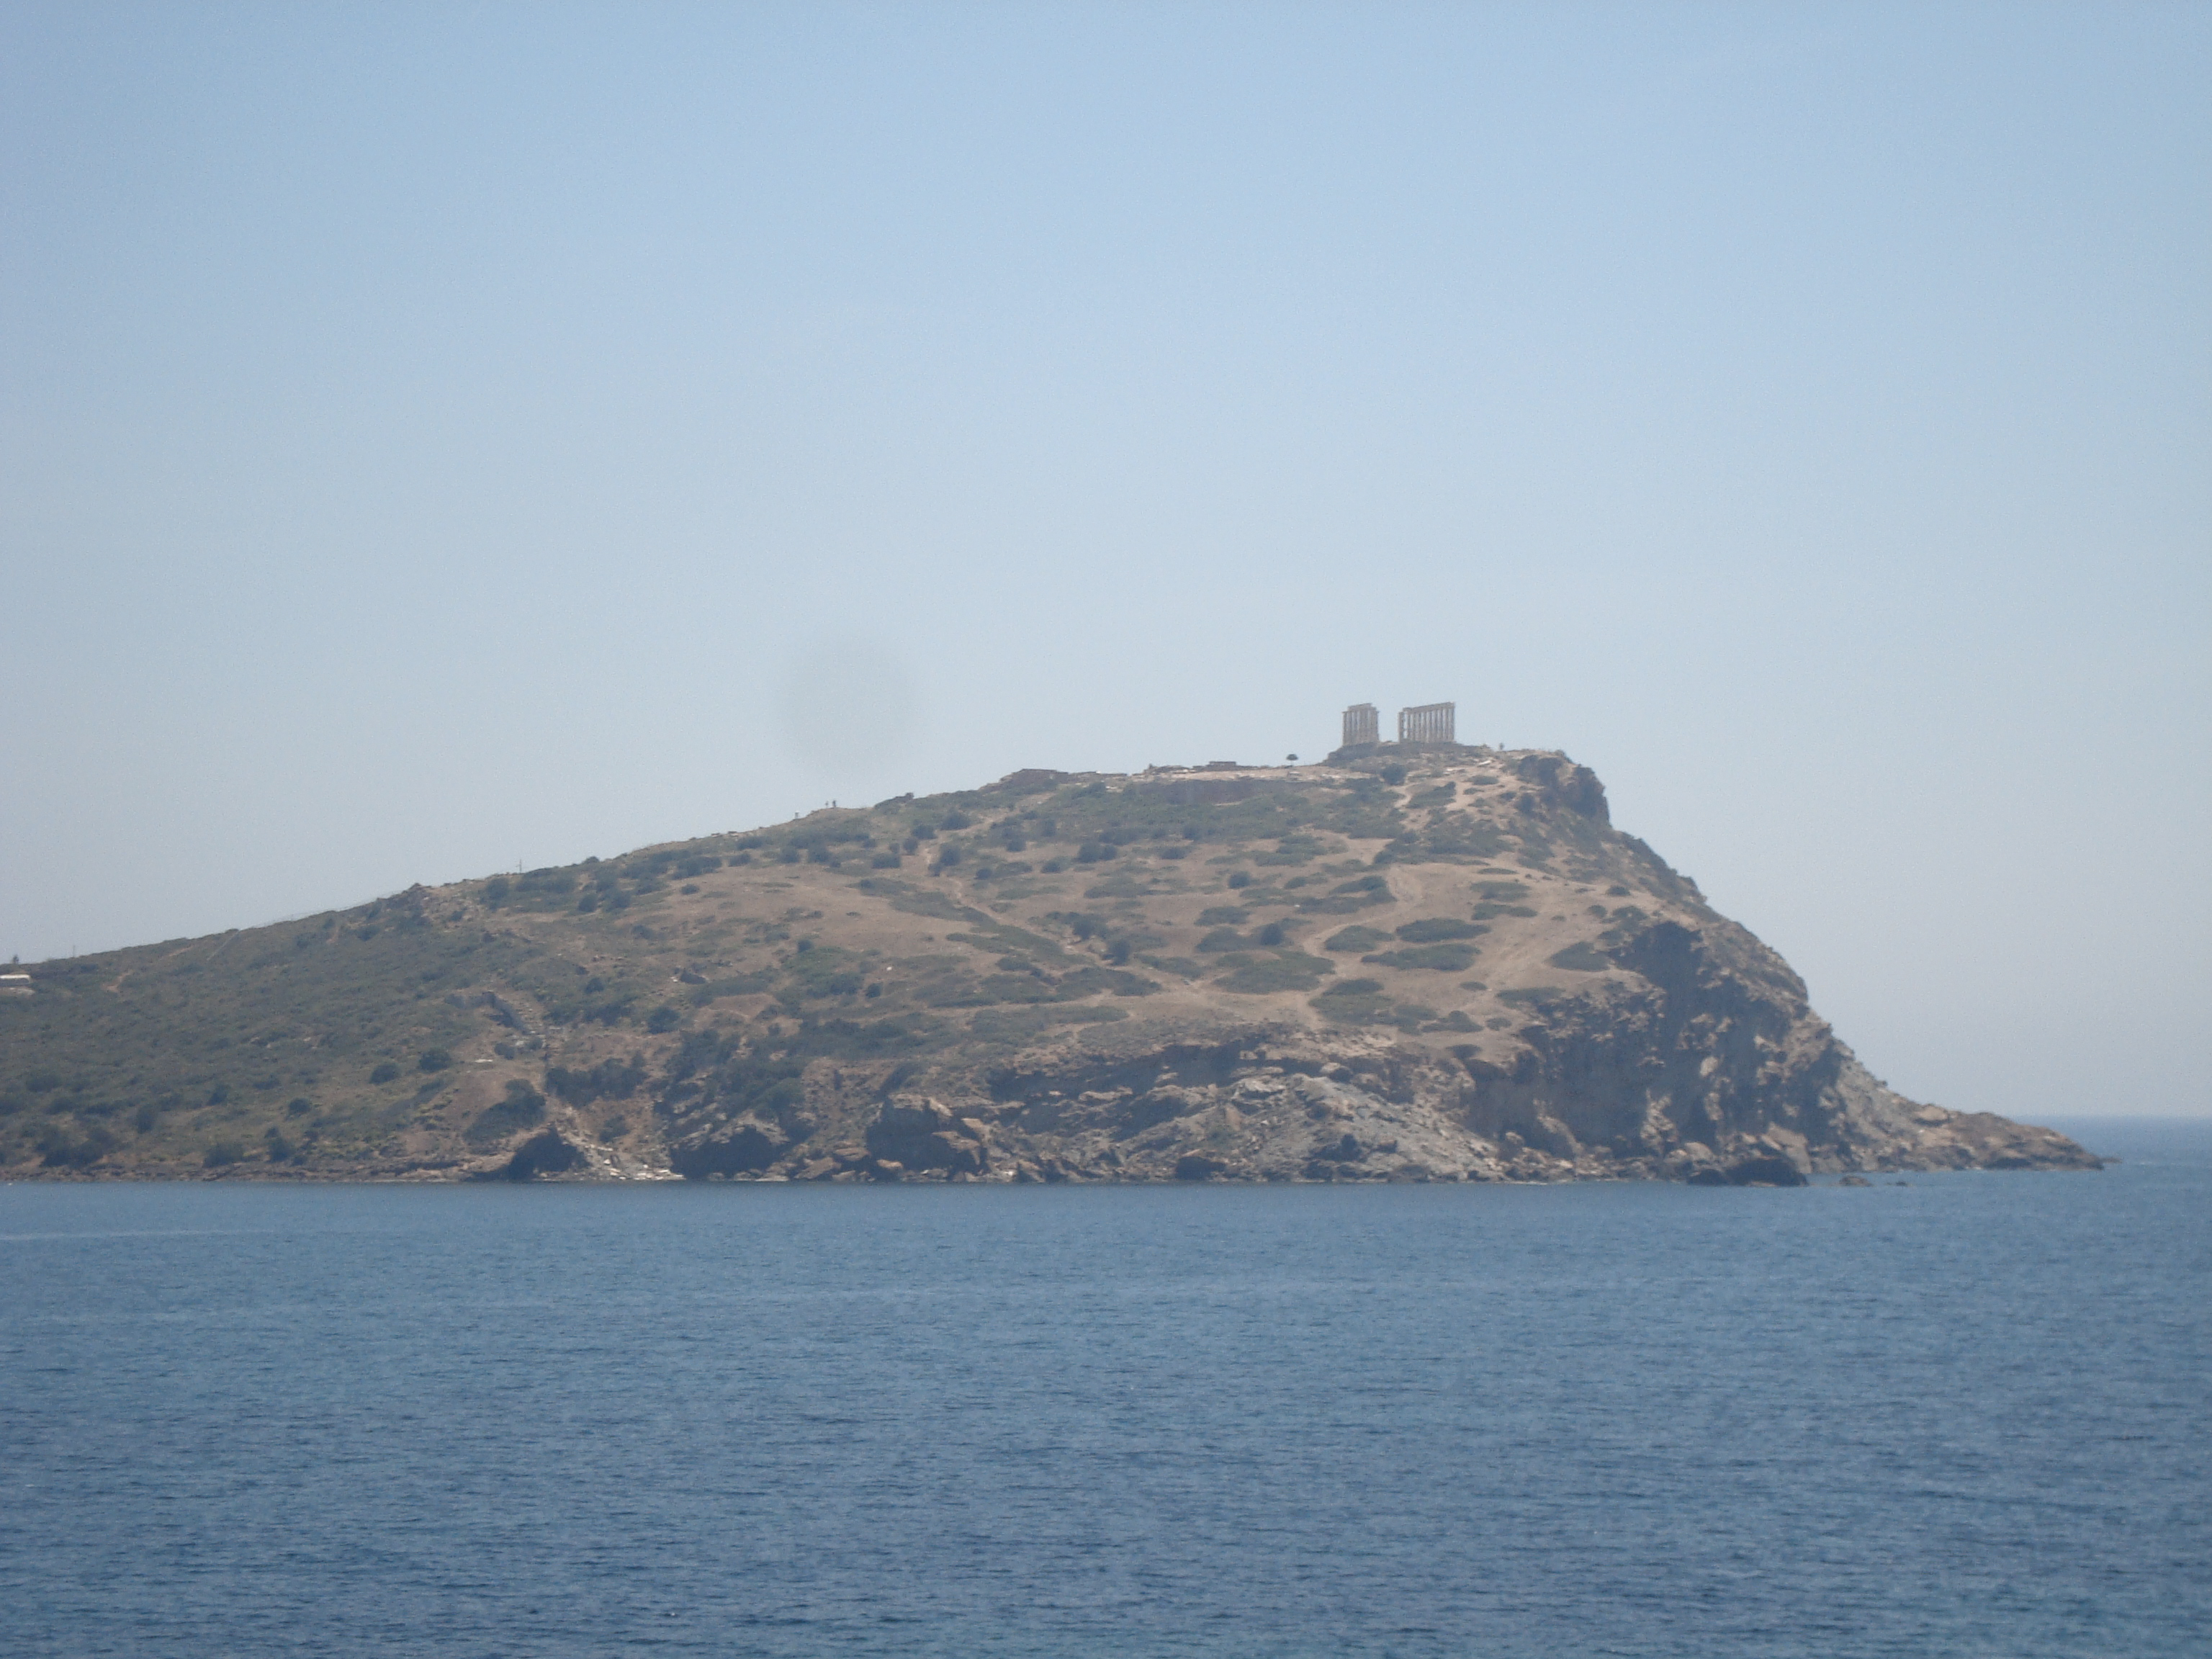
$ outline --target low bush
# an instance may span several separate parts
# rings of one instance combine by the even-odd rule
[[[1370,995],[1380,993],[1384,988],[1382,981],[1372,978],[1357,977],[1337,981],[1322,993],[1323,997],[1335,997]]]
[[[1310,990],[1335,970],[1333,963],[1294,950],[1244,961],[1219,982],[1224,990],[1243,994],[1267,994],[1282,992]]]
[[[1404,969],[1422,969],[1443,972],[1462,972],[1471,967],[1477,953],[1474,947],[1460,942],[1422,945],[1364,957],[1364,962]]]
[[[1421,919],[1395,929],[1395,937],[1408,943],[1421,944],[1473,939],[1489,931],[1476,924],[1445,918]]]
[[[1249,872],[1239,870],[1231,872],[1227,878],[1227,886],[1233,890],[1244,889],[1252,884],[1253,878]]]
[[[546,1105],[544,1095],[522,1079],[509,1079],[504,1097],[479,1114],[462,1132],[465,1143],[480,1148],[501,1141],[511,1134],[543,1121]]]
[[[1585,941],[1578,941],[1552,954],[1547,959],[1551,965],[1565,970],[1579,972],[1602,972],[1614,966],[1610,958]]]
[[[548,1087],[558,1097],[572,1104],[586,1105],[599,1098],[629,1098],[646,1080],[647,1072],[641,1054],[633,1054],[626,1062],[608,1059],[586,1070],[576,1070],[558,1066],[549,1067],[546,1076]]]
[[[455,1062],[451,1052],[443,1048],[434,1048],[422,1051],[418,1058],[417,1069],[425,1073],[434,1073],[450,1068]]]
[[[64,1169],[89,1167],[116,1149],[118,1143],[111,1133],[98,1125],[86,1129],[80,1137],[73,1137],[58,1127],[48,1127],[39,1135],[35,1144],[44,1167]]]
[[[1355,925],[1345,928],[1332,935],[1324,943],[1324,948],[1332,951],[1360,952],[1370,951],[1389,941],[1391,935],[1369,927]]]

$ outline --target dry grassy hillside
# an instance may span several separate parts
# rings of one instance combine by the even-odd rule
[[[1790,1182],[1817,1170],[2094,1164],[2062,1136],[1905,1102],[1871,1079],[1811,1011],[1797,977],[1638,841],[1613,830],[1597,778],[1556,753],[1384,744],[1304,768],[1163,770],[1130,776],[1024,772],[977,791],[838,811],[570,866],[426,889],[307,921],[44,964],[0,1002],[0,1160],[11,1176],[957,1179],[1479,1179],[1622,1176]]]

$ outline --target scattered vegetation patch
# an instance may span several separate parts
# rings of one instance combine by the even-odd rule
[[[1553,967],[1576,972],[1602,972],[1615,966],[1611,959],[1586,941],[1577,941],[1549,956],[1547,959]]]
[[[1412,944],[1425,944],[1476,938],[1489,931],[1480,925],[1444,918],[1422,919],[1398,927],[1395,934],[1399,939]]]
[[[542,1122],[545,1114],[544,1095],[522,1079],[511,1079],[506,1086],[505,1097],[477,1115],[463,1132],[463,1139],[471,1147],[481,1149],[504,1140],[512,1134]]]
[[[1324,948],[1331,951],[1347,952],[1365,952],[1388,943],[1392,936],[1381,930],[1362,925],[1352,925],[1339,931],[1324,941]]]
[[[1355,878],[1338,884],[1328,896],[1304,899],[1297,903],[1299,910],[1318,914],[1352,914],[1363,908],[1391,903],[1394,900],[1386,878],[1373,874]]]
[[[1292,949],[1268,957],[1249,958],[1237,963],[1230,973],[1218,982],[1224,990],[1243,994],[1261,994],[1309,990],[1335,971],[1334,963]]]
[[[1362,962],[1403,969],[1420,969],[1443,972],[1463,972],[1473,964],[1477,954],[1476,947],[1461,943],[1442,943],[1408,948],[1364,957]]]
[[[641,1054],[634,1054],[626,1061],[609,1058],[589,1068],[550,1067],[546,1073],[546,1086],[557,1097],[573,1105],[584,1106],[603,1098],[630,1098],[646,1081],[647,1071]]]

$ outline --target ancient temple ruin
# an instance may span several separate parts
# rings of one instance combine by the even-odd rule
[[[1379,710],[1372,703],[1361,703],[1346,708],[1343,713],[1342,742],[1345,746],[1379,742]]]
[[[1397,731],[1398,740],[1402,743],[1455,743],[1455,703],[1448,702],[1402,708],[1398,714]]]

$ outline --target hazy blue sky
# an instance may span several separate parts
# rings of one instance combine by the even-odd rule
[[[0,953],[33,958],[255,923],[431,882],[778,819],[823,802],[974,785],[1023,765],[1095,768],[1327,751],[1343,704],[1456,699],[1463,738],[1564,749],[1606,778],[1615,813],[1789,957],[1875,1072],[1922,1098],[2002,1112],[2212,1111],[2212,8],[2203,6],[250,6],[15,4],[0,13]]]

